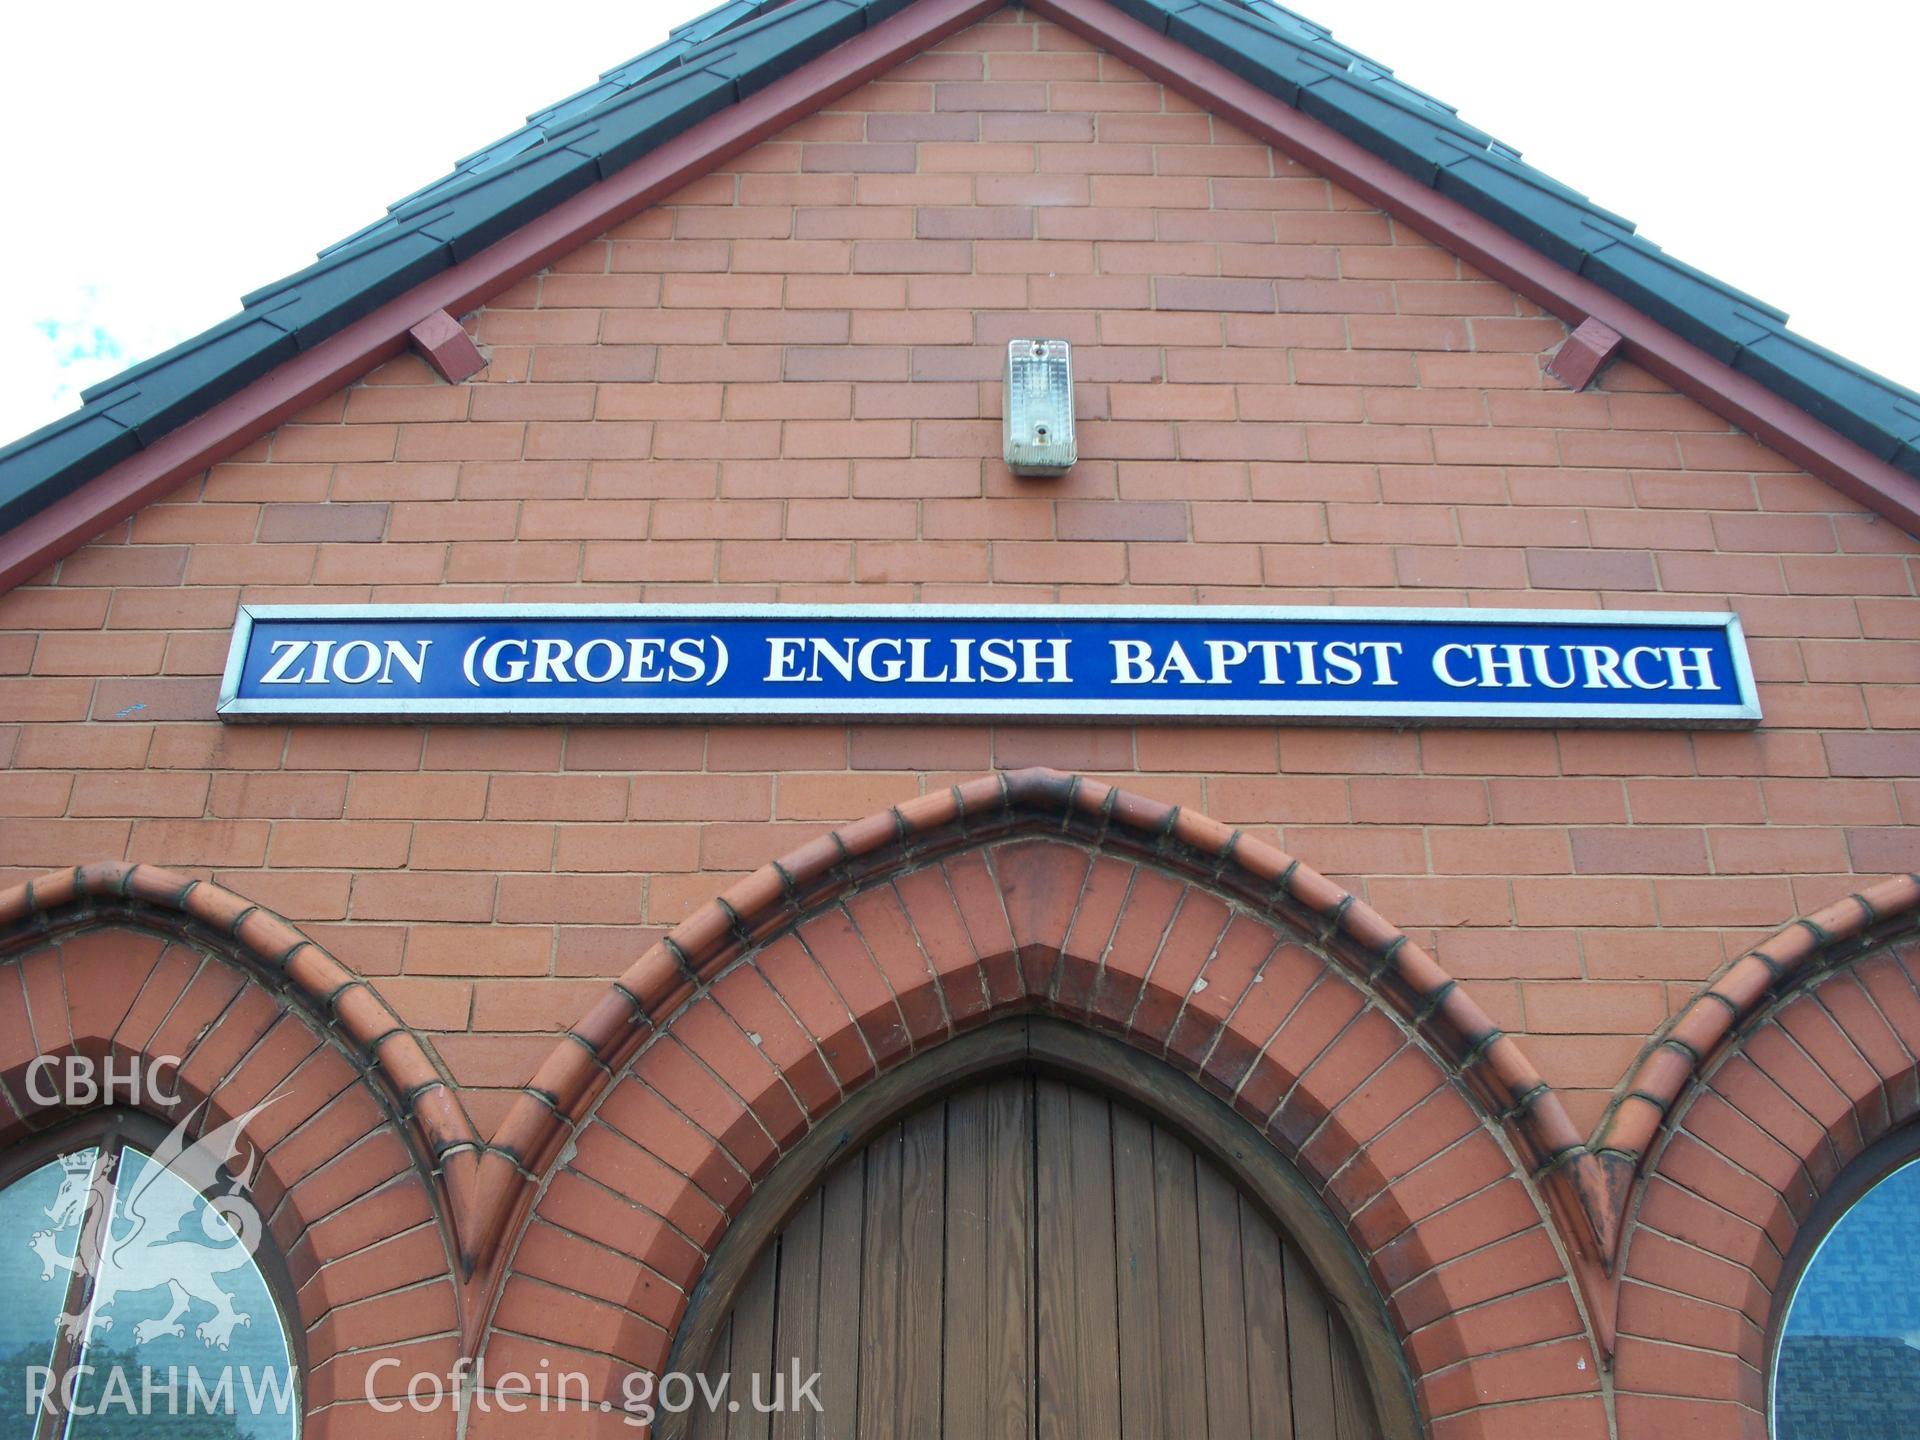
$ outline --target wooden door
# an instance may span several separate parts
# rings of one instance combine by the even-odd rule
[[[727,1374],[737,1410],[695,1415],[690,1433],[705,1440],[1106,1440],[1378,1440],[1379,1430],[1349,1331],[1298,1250],[1213,1163],[1164,1126],[1094,1091],[1024,1074],[965,1089],[893,1125],[830,1171],[753,1264],[702,1370]],[[752,1400],[772,1401],[776,1372],[790,1381],[816,1370],[821,1408],[758,1414]]]

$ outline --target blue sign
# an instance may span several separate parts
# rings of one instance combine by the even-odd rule
[[[236,626],[218,712],[225,718],[460,717],[906,719],[972,716],[1179,721],[1237,718],[1345,722],[1754,724],[1761,717],[1739,622],[1732,614],[1236,607],[585,605],[243,606]]]

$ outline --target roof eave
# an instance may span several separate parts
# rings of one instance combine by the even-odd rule
[[[412,328],[440,311],[463,316],[511,286],[827,103],[1002,7],[1006,0],[920,0],[681,133],[605,179],[578,191],[476,253],[439,272],[303,352],[290,357],[234,394],[87,480],[0,534],[0,594],[12,590],[146,505],[406,348]]]
[[[1920,482],[1608,291],[1321,122],[1101,0],[1028,0],[1031,9],[1107,46],[1116,56],[1333,180],[1547,309],[1573,328],[1593,317],[1622,334],[1626,355],[1651,373],[1909,532],[1920,536]]]

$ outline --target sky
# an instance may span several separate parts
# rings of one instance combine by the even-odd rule
[[[538,109],[653,44],[712,0],[573,0],[559,9],[469,0],[454,12],[415,0],[336,0],[321,9],[215,0],[177,6],[106,0],[87,5],[35,5],[10,15],[0,58],[0,132],[12,137],[0,170],[6,223],[0,225],[0,443],[75,409],[82,389],[237,312],[239,295],[288,273]],[[1622,0],[1581,8],[1513,0],[1297,0],[1303,13],[1524,154],[1535,165],[1629,219],[1672,254],[1787,311],[1797,332],[1920,390],[1920,286],[1910,279],[1920,208],[1911,162],[1916,123],[1909,65],[1920,48],[1920,6],[1889,0],[1828,0],[1818,8],[1766,0]]]

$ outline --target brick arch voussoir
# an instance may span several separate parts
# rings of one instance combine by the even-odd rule
[[[1578,1144],[1555,1100],[1511,1046],[1418,948],[1331,882],[1253,839],[1099,784],[1041,771],[989,777],[832,834],[743,882],[677,929],[629,971],[555,1054],[494,1144],[520,1176],[546,1178],[527,1202],[487,1346],[489,1370],[538,1335],[577,1349],[615,1395],[625,1373],[663,1365],[686,1301],[727,1223],[790,1147],[875,1076],[965,1030],[1024,1010],[1059,1015],[1114,1034],[1194,1077],[1275,1140],[1355,1237],[1403,1333],[1433,1363],[1432,1414],[1473,1405],[1489,1346],[1438,1302],[1456,1293],[1494,1304],[1518,1289],[1560,1286],[1567,1344],[1581,1344],[1582,1320],[1528,1174]],[[557,1333],[535,1318],[571,1283],[558,1255],[608,1274]]]
[[[457,1248],[451,1192],[458,1188],[465,1119],[414,1039],[370,990],[284,921],[220,887],[147,866],[115,863],[57,872],[0,894],[0,1144],[53,1130],[106,1103],[200,1134],[255,1109],[242,1134],[256,1165],[247,1191],[283,1259],[307,1359],[308,1434],[353,1426],[334,1409],[365,1416],[365,1367],[382,1355],[404,1356],[402,1371],[458,1357]],[[64,1095],[28,1070],[42,1057],[83,1056],[121,1079],[112,1093]],[[124,1082],[137,1072],[148,1077],[135,1089]]]
[[[1890,955],[1920,934],[1920,875],[1893,877],[1792,923],[1728,964],[1651,1041],[1600,1122],[1588,1146],[1596,1162],[1588,1198],[1610,1257],[1618,1254],[1632,1197],[1650,1156],[1669,1128],[1678,1106],[1710,1070],[1744,1048],[1786,1002],[1843,967],[1851,971],[1864,991],[1827,990],[1825,1007],[1844,1034],[1860,1033],[1860,1044],[1876,1044],[1883,1059],[1889,1057],[1884,1030],[1920,1023],[1897,989],[1883,989],[1891,958],[1875,959],[1881,951]]]
[[[1620,1242],[1616,1384],[1623,1426],[1631,1415],[1655,1434],[1684,1423],[1705,1439],[1765,1434],[1766,1338],[1793,1246],[1821,1197],[1852,1158],[1920,1115],[1920,885],[1900,876],[1802,921],[1729,966],[1678,1019],[1641,1067],[1616,1117],[1599,1138],[1621,1147],[1604,1155],[1635,1158],[1638,1172],[1624,1195]]]

